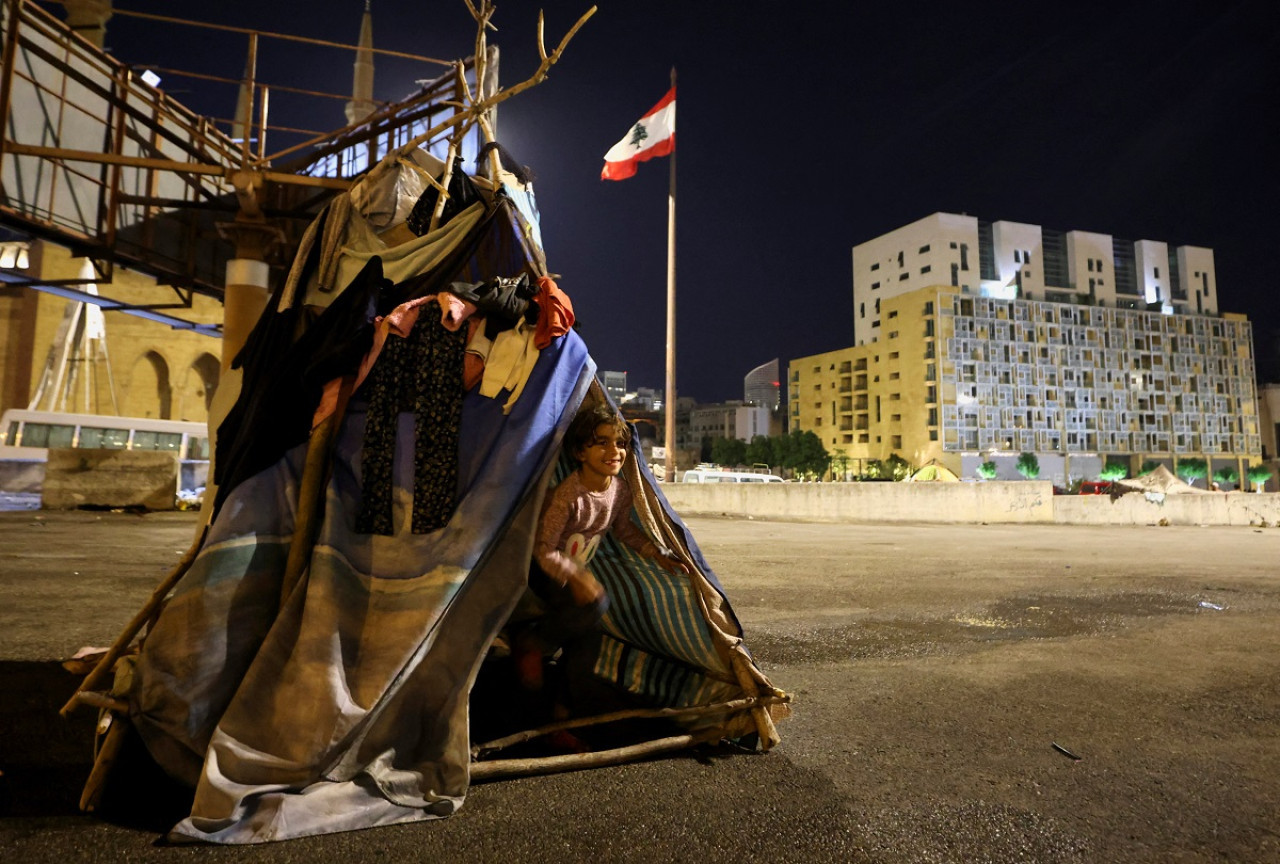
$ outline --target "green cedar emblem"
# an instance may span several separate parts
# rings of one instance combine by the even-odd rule
[[[639,149],[643,141],[649,137],[645,127],[642,123],[637,123],[633,129],[630,142],[630,146]]]

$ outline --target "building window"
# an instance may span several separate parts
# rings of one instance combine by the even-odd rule
[[[887,317],[890,319],[896,318],[898,313],[897,310],[890,310]]]
[[[906,281],[909,277],[909,272],[903,271],[899,277],[899,281]]]
[[[902,267],[904,263],[904,252],[899,251],[897,258],[898,267]]]
[[[865,318],[865,302],[861,303],[860,302],[859,315],[860,318]]]
[[[930,250],[930,245],[927,244],[919,248],[918,254],[927,254]]]
[[[891,414],[891,422],[901,422],[901,414]]]
[[[877,281],[877,282],[872,283],[871,288],[871,290],[875,290],[879,288],[881,283]]]
[[[896,450],[902,448],[902,435],[895,435],[891,437],[891,448]]]
[[[898,392],[894,392],[889,395],[890,401],[900,401],[902,395]]]
[[[888,339],[893,339],[897,338],[899,334],[898,331],[890,331],[888,335]]]
[[[1021,256],[1019,250],[1014,250],[1014,259],[1015,263],[1021,263]]]
[[[926,265],[921,268],[921,274],[925,274],[931,272],[931,265]]]
[[[889,374],[889,380],[898,380],[900,377],[900,372],[893,372]]]
[[[880,265],[879,262],[876,262],[871,264],[870,269],[871,271],[875,271],[879,269]]]
[[[926,403],[937,403],[937,393],[936,386],[931,385],[927,387],[926,399]]]
[[[1087,268],[1089,272],[1094,272],[1094,259],[1090,258],[1087,261]]]
[[[1159,280],[1160,276],[1160,268],[1157,266],[1153,268],[1154,270],[1154,278]]]
[[[938,426],[938,413],[937,408],[930,408],[928,412],[928,425],[934,427]]]
[[[1023,263],[1027,264],[1031,263],[1031,259],[1030,252],[1026,250],[1023,250]]]
[[[875,302],[875,313],[878,314],[880,313],[880,299],[876,297]]]
[[[934,305],[932,301],[925,302],[923,309],[923,315],[930,316],[934,314]]]
[[[938,433],[937,429],[929,429],[929,440],[934,441],[938,441]]]
[[[889,354],[889,360],[895,360],[899,359],[899,352],[894,351]]]

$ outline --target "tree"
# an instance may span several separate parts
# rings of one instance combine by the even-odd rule
[[[897,453],[893,453],[885,460],[884,467],[886,472],[886,476],[891,476],[893,480],[898,481],[904,480],[913,473],[911,464]]]
[[[826,472],[830,464],[830,457],[816,434],[807,430],[795,430],[788,437],[788,448],[786,466],[804,474],[820,476]]]
[[[990,460],[982,463],[978,466],[977,471],[978,476],[984,480],[990,480],[995,478],[997,474],[997,466],[995,462]]]
[[[1247,469],[1246,476],[1248,481],[1255,485],[1255,491],[1261,493],[1264,485],[1271,477],[1273,473],[1271,469],[1262,464],[1257,464]]]
[[[1142,465],[1138,473],[1139,477],[1144,476],[1152,472],[1157,468],[1160,467],[1160,462],[1153,460],[1145,460]]]
[[[849,459],[847,452],[841,448],[837,448],[831,452],[831,462],[833,469],[833,473],[842,481],[847,479],[847,475]]]
[[[737,438],[714,438],[711,443],[711,461],[717,464],[727,466],[738,466],[746,463],[747,443]]]
[[[1205,459],[1199,458],[1187,458],[1179,461],[1177,465],[1177,475],[1190,485],[1194,485],[1195,479],[1205,478],[1208,474],[1208,465]]]
[[[745,446],[743,461],[751,464],[759,463],[768,465],[772,467],[782,467],[780,461],[775,458],[775,449],[772,439],[768,436],[756,435]]]
[[[1026,480],[1033,480],[1037,478],[1040,472],[1040,467],[1038,459],[1034,453],[1030,452],[1022,452],[1019,456],[1016,465],[1016,469]]]
[[[1229,484],[1233,485],[1237,484],[1240,476],[1238,470],[1232,466],[1228,466],[1214,471],[1213,476],[1214,481],[1220,484]]]
[[[1099,474],[1099,479],[1103,481],[1113,482],[1127,478],[1129,473],[1128,466],[1121,462],[1109,462],[1102,469]]]

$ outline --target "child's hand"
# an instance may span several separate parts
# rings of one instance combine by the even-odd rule
[[[590,572],[584,569],[569,578],[568,586],[575,604],[582,606],[593,604],[605,593],[603,588]]]

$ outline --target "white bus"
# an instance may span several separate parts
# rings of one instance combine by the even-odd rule
[[[207,427],[205,423],[100,415],[9,409],[0,418],[0,460],[47,461],[49,448],[83,448],[175,451],[183,462],[208,461],[209,443]]]
[[[683,482],[688,483],[783,483],[782,478],[766,473],[742,472],[700,467],[685,472],[683,476]]]

